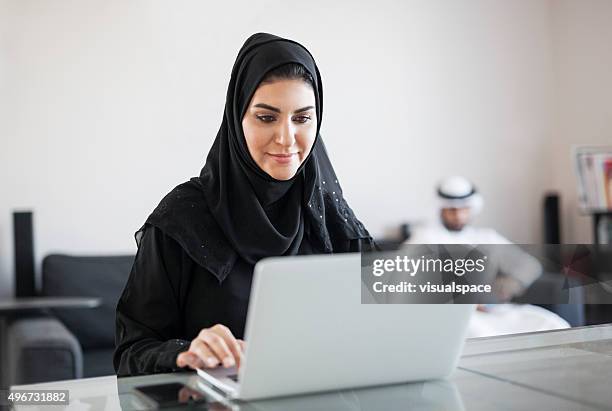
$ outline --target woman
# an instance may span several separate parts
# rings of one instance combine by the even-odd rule
[[[322,85],[318,69],[311,54],[298,43],[260,32],[250,37],[242,47],[233,68],[227,94],[223,121],[200,175],[176,187],[165,197],[136,234],[138,250],[132,271],[117,306],[115,368],[119,376],[174,371],[185,367],[196,368],[239,365],[242,356],[245,322],[254,265],[260,259],[271,256],[359,251],[372,249],[373,242],[369,234],[346,203],[319,133],[322,115]]]

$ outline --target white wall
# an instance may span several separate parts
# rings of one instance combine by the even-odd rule
[[[592,241],[592,222],[590,217],[579,215],[574,164],[569,154],[573,145],[612,145],[612,0],[589,0],[585,1],[557,0],[553,12],[553,24],[555,44],[556,94],[554,98],[556,110],[556,127],[552,137],[555,156],[552,166],[554,170],[552,185],[562,193],[565,204],[563,211],[563,233],[568,242],[587,243]]]
[[[540,242],[540,205],[542,193],[553,185],[571,194],[574,182],[558,181],[556,145],[556,53],[563,54],[562,28],[553,24],[577,6],[545,0],[379,1],[367,3],[316,0],[303,4],[278,0],[243,2],[240,14],[235,2],[77,0],[0,0],[0,188],[0,295],[10,293],[13,264],[11,209],[34,208],[37,259],[50,252],[91,253],[135,252],[133,233],[169,189],[199,172],[220,123],[226,86],[233,61],[242,42],[253,32],[266,31],[296,39],[313,51],[322,72],[325,92],[325,109],[322,132],[350,204],[373,234],[382,234],[404,220],[420,220],[433,216],[435,182],[447,174],[463,174],[476,181],[487,202],[478,223],[492,226],[517,242]],[[568,10],[560,17],[553,13],[558,6]]]

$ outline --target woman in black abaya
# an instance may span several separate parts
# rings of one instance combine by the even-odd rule
[[[160,203],[136,234],[138,250],[132,271],[117,306],[115,369],[120,376],[174,371],[186,367],[210,367],[239,365],[242,355],[244,330],[254,264],[261,259],[270,256],[348,252],[372,249],[372,238],[345,201],[319,132],[323,106],[322,85],[318,69],[311,54],[299,43],[260,32],[250,37],[240,51],[233,68],[226,99],[223,121],[200,175],[176,187]]]

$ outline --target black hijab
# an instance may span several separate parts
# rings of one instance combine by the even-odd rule
[[[357,219],[343,197],[341,189],[319,133],[322,116],[322,85],[319,71],[311,54],[299,43],[264,33],[259,33],[249,37],[241,49],[234,64],[227,93],[223,121],[200,175],[176,187],[165,197],[136,234],[137,245],[146,224],[155,225],[178,242],[192,258],[222,281],[231,270],[238,256],[252,265],[264,257],[297,254],[305,235],[315,251],[323,253],[348,251],[343,244],[350,240],[363,239],[371,244],[371,237],[365,228]],[[284,181],[276,180],[260,169],[249,154],[242,128],[242,119],[257,87],[270,71],[290,63],[302,65],[314,79],[313,89],[316,103],[317,135],[311,151],[292,179]]]

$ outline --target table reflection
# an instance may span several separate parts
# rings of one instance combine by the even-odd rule
[[[213,400],[223,403],[227,409],[244,411],[251,410],[324,410],[330,409],[343,411],[356,410],[374,410],[378,409],[391,410],[413,410],[460,411],[465,409],[459,392],[453,381],[439,380],[406,384],[401,384],[319,393],[246,402],[224,402],[223,398],[205,383],[197,379],[193,381],[199,389],[210,395]]]

